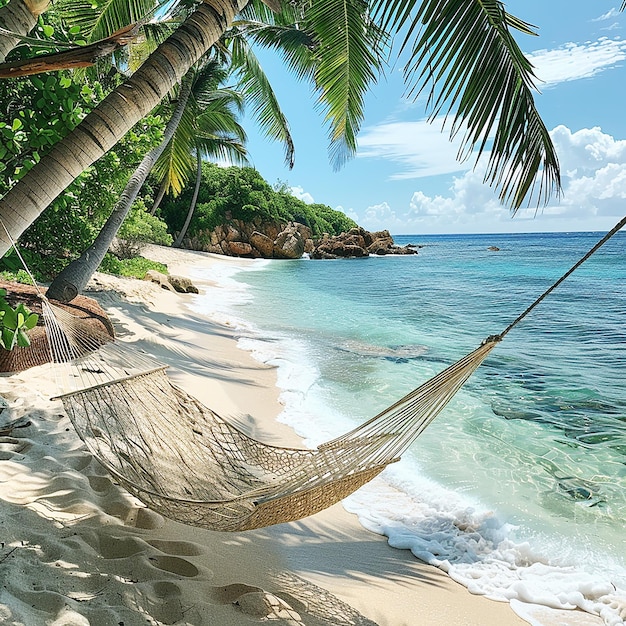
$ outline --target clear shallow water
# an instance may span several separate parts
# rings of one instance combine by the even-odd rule
[[[623,624],[626,617],[626,331],[626,235],[619,233],[505,338],[462,390],[398,464],[345,502],[367,528],[388,536],[391,544],[438,566],[471,590],[501,600],[514,600],[567,608],[579,607],[602,616],[607,625]],[[218,279],[229,296],[218,311],[210,301],[199,301],[201,311],[241,325],[241,344],[263,361],[277,363],[284,410],[279,419],[293,426],[313,446],[366,419],[477,346],[484,337],[501,331],[602,236],[595,233],[555,234],[396,237],[396,243],[423,245],[417,256],[328,261],[260,262],[252,272],[227,268]]]

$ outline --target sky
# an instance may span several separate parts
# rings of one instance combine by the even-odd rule
[[[407,99],[400,66],[391,68],[367,95],[357,154],[338,171],[333,170],[328,151],[328,131],[310,85],[294,80],[274,53],[258,53],[288,120],[296,148],[294,169],[285,167],[283,147],[264,138],[251,120],[245,120],[251,162],[270,184],[286,181],[294,194],[307,202],[320,202],[342,211],[368,230],[388,229],[392,234],[488,233],[520,232],[607,231],[626,213],[626,12],[619,13],[620,0],[513,0],[504,3],[508,12],[538,27],[538,37],[516,34],[517,43],[532,62],[539,80],[535,103],[552,137],[560,161],[563,191],[545,206],[522,209],[515,216],[499,203],[496,193],[483,183],[483,163],[470,159],[460,163],[456,158],[457,146],[451,142],[439,119],[428,124],[424,100]]]

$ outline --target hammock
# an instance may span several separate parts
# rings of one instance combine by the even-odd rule
[[[333,505],[378,475],[389,464],[395,462],[433,420],[508,331],[527,314],[626,223],[625,218],[500,334],[489,337],[476,349],[373,418],[349,432],[312,450],[272,446],[251,438],[172,383],[166,374],[166,367],[129,346],[112,341],[106,333],[98,333],[67,312],[43,299],[43,309],[54,363],[63,364],[68,377],[62,387],[71,390],[59,396],[77,432],[93,455],[124,487],[151,508],[176,521],[218,531],[243,531],[301,519]]]

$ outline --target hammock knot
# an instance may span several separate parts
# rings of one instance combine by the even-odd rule
[[[486,345],[488,344],[501,342],[503,338],[503,334],[496,334],[486,337],[481,343],[481,345]]]

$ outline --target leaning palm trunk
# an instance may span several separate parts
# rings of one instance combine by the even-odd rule
[[[166,188],[166,182],[164,179],[161,183],[152,207],[150,210],[150,215],[155,215],[165,194]]]
[[[175,247],[181,247],[183,241],[186,234],[195,210],[196,205],[202,179],[202,163],[200,150],[196,149],[197,163],[197,169],[196,182],[193,194],[185,221],[178,236],[173,245]]]
[[[53,200],[86,169],[110,149],[138,122],[153,109],[201,56],[216,42],[229,26],[238,12],[247,4],[247,0],[209,0],[203,4],[154,52],[131,78],[112,92],[37,164],[0,200],[0,218],[15,241]],[[10,239],[3,231],[0,235],[0,257],[11,247]]]
[[[160,144],[148,152],[129,180],[113,210],[91,246],[79,257],[66,266],[57,276],[50,286],[47,293],[48,297],[64,302],[69,302],[85,289],[90,279],[99,266],[117,234],[131,207],[140,189],[157,160],[169,143],[179,124],[191,93],[192,81],[186,81],[181,88],[178,99],[177,105],[165,129],[163,138]]]
[[[27,35],[34,27],[40,14],[46,11],[49,5],[49,0],[10,0],[4,7],[0,8],[0,28],[18,35]],[[17,44],[20,38],[13,37],[6,33],[0,31],[0,63],[4,62],[7,55]]]

